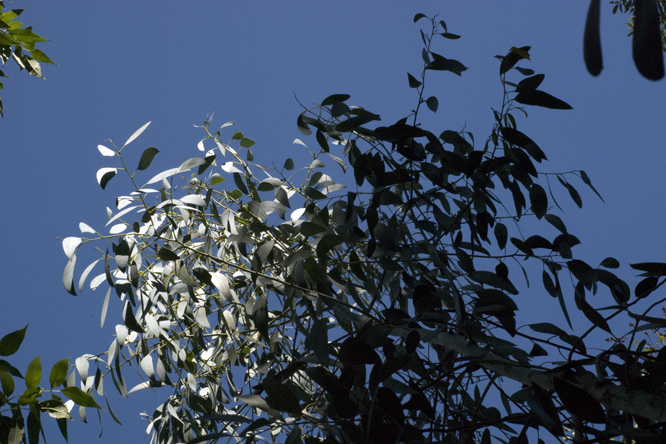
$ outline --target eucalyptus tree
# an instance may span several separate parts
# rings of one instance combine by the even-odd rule
[[[415,95],[415,105],[397,122],[382,125],[379,114],[351,104],[348,94],[334,94],[297,116],[297,127],[306,139],[295,141],[295,155],[277,166],[260,165],[253,155],[254,140],[228,123],[217,128],[207,119],[197,146],[199,154],[168,170],[146,175],[159,149],[145,148],[136,167],[128,165],[126,153],[149,125],[145,124],[120,147],[110,141],[97,149],[112,162],[96,172],[100,187],[125,176],[128,191],[116,197],[105,227],[79,226],[81,234],[62,240],[68,260],[62,277],[66,290],[75,295],[88,285],[103,294],[101,325],[113,303],[121,307],[122,316],[107,351],[77,358],[75,376],[83,391],[95,397],[103,393],[102,381],[109,379],[122,396],[137,396],[148,387],[164,392],[164,400],[149,417],[151,442],[354,442],[526,442],[544,433],[548,442],[661,439],[666,413],[663,385],[664,353],[620,343],[590,345],[594,332],[611,332],[610,319],[629,316],[635,322],[629,336],[646,326],[666,324],[641,304],[650,295],[651,308],[664,301],[650,294],[664,283],[666,264],[633,264],[644,276],[633,290],[612,271],[621,264],[612,257],[592,266],[573,255],[579,240],[558,215],[560,193],[582,207],[578,183],[595,191],[586,172],[551,173],[540,171],[547,160],[545,151],[519,127],[519,117],[532,106],[566,111],[571,106],[541,89],[545,76],[525,67],[530,47],[513,47],[497,60],[502,100],[493,111],[494,124],[482,138],[459,128],[426,128],[423,121],[440,107],[438,99],[425,93],[431,76],[465,74],[464,64],[434,51],[439,39],[457,40],[442,21],[419,14],[413,19],[423,25],[422,71],[406,78]],[[566,321],[560,326],[534,308],[534,300],[556,301]],[[87,256],[83,248],[93,247],[99,256],[76,276],[77,257]],[[534,314],[524,321],[516,312],[531,309]],[[585,322],[571,323],[574,310]]]

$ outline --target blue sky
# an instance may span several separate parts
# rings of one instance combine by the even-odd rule
[[[200,2],[189,4],[171,1],[57,2],[16,0],[9,7],[27,8],[22,21],[50,40],[41,47],[59,66],[43,66],[46,82],[8,68],[3,99],[6,117],[0,121],[0,146],[5,156],[0,176],[2,245],[0,335],[30,325],[22,351],[11,360],[21,369],[38,353],[46,370],[59,359],[106,351],[121,307],[111,309],[105,330],[98,328],[103,294],[88,290],[74,298],[62,288],[61,277],[66,260],[58,237],[77,235],[79,221],[102,227],[106,218],[105,208],[125,189],[115,180],[102,192],[95,180],[95,171],[110,164],[95,148],[109,137],[120,145],[142,124],[153,121],[145,133],[130,146],[130,159],[136,159],[148,145],[161,150],[146,177],[198,154],[196,144],[204,135],[196,127],[208,113],[215,112],[214,125],[234,120],[236,128],[258,143],[253,149],[258,161],[278,163],[299,153],[291,142],[302,137],[295,125],[301,109],[295,98],[308,105],[335,93],[351,93],[350,102],[381,115],[385,125],[407,115],[415,105],[416,93],[407,86],[407,72],[418,75],[422,66],[419,28],[411,21],[415,13],[437,14],[461,40],[440,42],[436,51],[469,67],[461,78],[447,72],[429,77],[429,93],[438,97],[441,109],[427,120],[435,132],[447,129],[473,131],[479,144],[488,136],[493,120],[491,108],[502,104],[496,55],[505,54],[511,46],[531,45],[531,62],[521,64],[547,76],[541,88],[574,106],[572,112],[529,108],[529,118],[518,122],[519,128],[538,143],[551,161],[542,169],[552,171],[585,170],[605,200],[604,204],[580,183],[585,207],[578,211],[561,191],[566,227],[583,241],[574,254],[594,264],[611,255],[623,262],[620,274],[634,284],[627,262],[664,261],[666,166],[666,83],[643,80],[631,62],[631,40],[626,38],[625,17],[611,15],[609,4],[602,11],[602,42],[606,68],[598,79],[586,73],[582,57],[582,38],[587,2],[572,0],[557,2],[485,2],[479,7],[464,1]],[[113,397],[114,409],[126,425],[120,428],[106,414],[102,442],[148,442],[138,413],[156,406],[160,397],[145,391],[127,401]],[[88,442],[100,432],[93,416],[89,425],[70,423],[70,442]],[[49,442],[60,442],[57,430],[51,429]]]

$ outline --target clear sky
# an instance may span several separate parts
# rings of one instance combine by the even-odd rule
[[[511,46],[531,45],[531,61],[521,65],[547,75],[541,88],[574,106],[572,112],[530,108],[528,120],[520,119],[517,127],[537,142],[551,160],[542,170],[555,171],[585,170],[605,200],[605,205],[579,182],[585,206],[579,211],[558,189],[566,214],[560,214],[570,231],[584,242],[573,253],[593,265],[609,255],[624,263],[620,275],[635,284],[627,262],[666,261],[665,205],[666,175],[666,81],[655,83],[640,78],[631,61],[631,40],[626,38],[625,16],[611,15],[609,4],[604,5],[601,22],[605,69],[598,79],[587,74],[582,59],[582,38],[587,2],[579,0],[490,2],[444,1],[229,2],[119,1],[64,2],[15,0],[10,8],[28,8],[21,19],[51,41],[40,46],[59,66],[43,65],[46,82],[8,68],[2,97],[6,115],[0,122],[1,171],[0,190],[2,246],[0,336],[31,323],[22,351],[10,360],[22,370],[39,353],[46,373],[58,359],[107,350],[120,312],[119,304],[111,309],[105,329],[100,331],[99,318],[104,292],[87,289],[77,298],[66,293],[60,281],[66,259],[58,237],[77,235],[79,221],[101,228],[115,197],[127,189],[114,179],[104,193],[95,181],[95,171],[111,164],[95,148],[109,137],[120,145],[142,124],[153,121],[144,134],[130,146],[133,160],[149,145],[161,151],[147,175],[175,166],[199,153],[195,146],[204,134],[193,126],[215,111],[214,126],[229,121],[255,141],[254,155],[264,163],[280,162],[299,153],[291,142],[302,137],[295,125],[301,109],[295,98],[308,105],[335,93],[351,93],[350,102],[381,115],[385,125],[407,115],[415,105],[416,95],[407,85],[407,72],[418,75],[422,66],[419,28],[411,21],[415,13],[437,14],[461,40],[438,42],[437,52],[460,61],[469,68],[461,78],[446,72],[429,77],[429,92],[439,98],[440,110],[428,120],[434,133],[448,129],[473,131],[479,144],[488,136],[493,120],[491,108],[502,104],[496,54],[505,55]],[[105,414],[102,443],[147,442],[139,411],[152,412],[160,397],[144,391],[126,401],[112,395],[112,405],[126,425],[119,427]],[[75,422],[70,424],[70,443],[89,442],[100,433],[96,418],[90,415],[90,425],[82,425],[74,411]],[[50,428],[48,442],[61,442],[57,430]],[[539,298],[542,292],[538,277],[531,291]]]

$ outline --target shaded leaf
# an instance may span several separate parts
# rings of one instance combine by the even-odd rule
[[[62,393],[77,404],[83,407],[91,407],[101,409],[101,408],[90,394],[87,393],[75,386],[69,386],[71,387],[66,387],[61,390]]]
[[[666,276],[666,263],[648,262],[642,263],[630,264],[631,267],[637,270],[645,272],[651,275],[658,276]]]
[[[546,214],[548,207],[548,200],[547,195],[544,189],[538,184],[534,183],[530,189],[529,196],[532,210],[538,219],[541,219]]]
[[[426,100],[426,104],[431,111],[436,112],[438,108],[438,100],[436,97],[432,96],[427,99]]]
[[[137,170],[144,170],[148,168],[152,162],[154,158],[159,151],[158,149],[153,147],[149,147],[142,153]]]
[[[553,378],[555,390],[565,408],[581,420],[596,423],[605,423],[606,420],[604,411],[600,404],[586,391],[557,376]]]
[[[12,332],[4,336],[0,341],[0,356],[9,356],[15,353],[19,349],[22,342],[23,342],[28,325],[26,325],[23,329]]]
[[[115,176],[117,172],[117,168],[102,168],[97,171],[96,177],[99,185],[104,189],[109,181]]]
[[[569,104],[547,93],[540,90],[521,90],[514,99],[516,102],[527,105],[538,106],[553,109],[559,109],[564,110],[573,109]]]
[[[409,87],[412,88],[417,88],[423,84],[419,81],[409,73],[408,72],[408,77]]]

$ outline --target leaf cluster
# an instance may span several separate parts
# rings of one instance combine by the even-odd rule
[[[25,9],[19,9],[5,10],[4,2],[0,0],[0,58],[3,68],[9,59],[13,59],[20,71],[25,69],[29,74],[43,79],[40,62],[45,63],[55,64],[42,50],[36,47],[37,43],[49,41],[34,32],[31,26],[23,27],[23,23],[16,20]],[[0,100],[0,116],[4,116],[4,112],[1,99]],[[0,77],[9,78],[1,69],[0,71]],[[0,81],[0,89],[3,89],[3,83]]]
[[[49,388],[40,387],[42,376],[42,367],[39,355],[28,366],[24,374],[4,359],[0,359],[0,444],[38,443],[41,436],[45,438],[42,422],[43,414],[55,419],[62,435],[67,442],[67,420],[72,419],[69,413],[76,403],[81,409],[88,407],[101,408],[90,394],[75,385],[75,375],[72,371],[68,377],[69,363],[68,357],[54,364],[49,374]],[[12,332],[0,339],[0,356],[10,356],[18,351],[24,339],[28,326],[22,329]],[[22,379],[25,384],[25,392],[16,394],[16,379]],[[40,399],[48,393],[52,394],[50,399]],[[64,400],[60,395],[63,395],[70,400]]]

